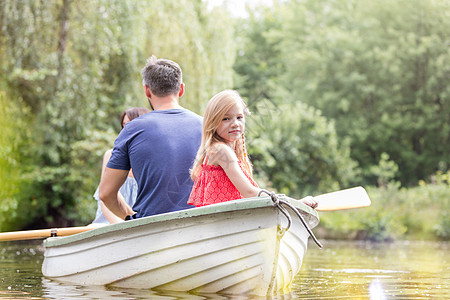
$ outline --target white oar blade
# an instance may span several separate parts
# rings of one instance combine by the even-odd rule
[[[370,206],[371,202],[369,197],[367,193],[363,187],[357,187],[348,189],[329,193],[320,195],[313,197],[319,202],[316,210],[321,211],[328,211],[349,209]]]

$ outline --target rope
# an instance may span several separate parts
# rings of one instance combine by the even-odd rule
[[[285,230],[287,231],[290,227],[292,222],[291,216],[283,205],[285,205],[292,209],[296,214],[299,218],[312,239],[313,239],[316,244],[319,248],[323,248],[323,246],[318,240],[313,233],[304,219],[296,208],[286,201],[282,200],[280,200],[274,192],[270,192],[266,190],[262,189],[261,189],[258,194],[258,198],[262,193],[269,195],[275,206],[280,209],[280,210],[286,217],[288,221],[288,225]]]

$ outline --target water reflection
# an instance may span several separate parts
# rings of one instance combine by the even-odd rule
[[[234,299],[262,299],[267,299],[266,297],[244,296],[243,295],[235,296],[214,294],[208,295],[198,295],[182,292],[156,291],[141,289],[129,289],[99,286],[79,286],[71,284],[67,284],[43,278],[42,281],[43,292],[46,299],[107,299],[112,298],[121,300],[130,299],[163,299],[198,300],[209,299],[213,300]],[[291,299],[291,295],[284,295],[282,296],[275,297],[272,299]]]
[[[42,261],[42,253],[41,242],[37,241],[32,242],[18,242],[10,243],[4,242],[0,243],[0,299],[8,298],[21,299],[41,299],[39,291],[36,291],[37,285],[36,283],[41,280],[42,276],[40,268]]]
[[[390,244],[376,243],[324,241],[324,250],[319,250],[314,244],[309,245],[301,271],[296,277],[290,294],[271,298],[273,299],[411,299],[450,299],[450,243],[420,242],[399,242]],[[80,286],[53,281],[42,277],[41,268],[43,257],[42,241],[28,242],[0,243],[0,299],[152,299],[255,299],[254,297],[214,295],[197,295],[186,293],[116,288],[100,286]]]
[[[379,279],[378,278],[374,280],[369,284],[369,295],[371,300],[385,300],[386,298],[386,296],[384,292],[384,289]]]
[[[450,299],[450,242],[397,242],[392,244],[342,241],[326,241],[324,250],[309,249],[306,255],[302,271],[297,277],[298,285],[294,287],[296,297],[311,299],[334,299],[338,298],[377,299]]]

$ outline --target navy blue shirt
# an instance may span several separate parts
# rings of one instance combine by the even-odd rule
[[[189,172],[192,167],[201,142],[202,118],[196,114],[186,109],[171,109],[150,112],[127,123],[120,133],[114,144],[113,151],[107,167],[114,169],[129,170],[131,167],[138,184],[138,192],[136,201],[133,207],[137,218],[174,211],[192,208],[187,203],[193,184]]]

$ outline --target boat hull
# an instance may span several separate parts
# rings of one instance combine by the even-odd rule
[[[294,276],[299,272],[307,247],[308,233],[297,218],[293,218],[292,226],[286,233],[283,228],[287,226],[287,219],[272,203],[270,199],[261,197],[227,202],[211,206],[149,217],[104,227],[69,237],[47,239],[44,243],[45,251],[42,272],[48,278],[84,285],[107,285],[119,287],[153,289],[199,293],[250,294],[265,295],[282,292],[288,292]],[[309,219],[313,228],[319,220],[309,213],[304,213]]]

